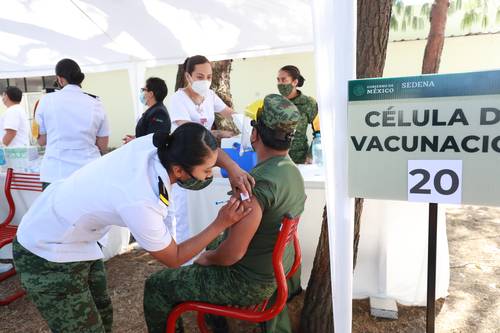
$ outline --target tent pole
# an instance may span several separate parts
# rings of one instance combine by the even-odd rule
[[[137,121],[140,117],[144,109],[144,107],[139,100],[138,96],[140,88],[142,87],[145,81],[145,74],[146,68],[143,64],[139,63],[133,63],[129,65],[128,70],[129,82],[131,91],[131,95],[134,108],[134,126]]]
[[[347,180],[347,118],[348,80],[355,78],[356,36],[356,2],[341,0],[316,0],[311,2],[312,6],[313,16],[317,94],[321,123],[322,140],[325,168],[326,192],[327,201],[330,256],[332,280],[333,307],[335,332],[350,333],[352,326],[352,301],[353,255],[354,199],[348,197]]]

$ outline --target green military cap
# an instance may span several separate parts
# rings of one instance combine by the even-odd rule
[[[300,118],[300,114],[296,106],[288,99],[278,94],[271,94],[264,97],[263,108],[257,114],[257,120],[270,129],[287,133],[293,133]]]

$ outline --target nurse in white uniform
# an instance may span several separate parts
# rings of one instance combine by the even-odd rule
[[[39,127],[39,144],[47,147],[40,167],[40,179],[45,183],[50,183],[67,177],[86,164],[98,158],[107,151],[109,134],[108,121],[101,102],[97,97],[84,93],[80,86],[85,76],[76,62],[70,59],[63,59],[57,63],[55,70],[58,84],[62,89],[53,93],[48,94],[40,100],[35,117]]]
[[[64,180],[52,183],[30,208],[22,220],[13,244],[15,264],[24,288],[54,332],[110,332],[112,325],[112,312],[111,301],[106,289],[106,277],[98,240],[114,225],[128,227],[138,243],[155,258],[169,267],[178,267],[198,254],[225,229],[238,221],[249,213],[238,201],[233,199],[221,209],[214,222],[199,234],[179,244],[171,237],[165,222],[176,217],[172,214],[171,185],[176,183],[185,189],[198,190],[208,185],[212,179],[212,169],[215,164],[244,174],[235,163],[219,155],[215,139],[208,130],[198,124],[190,123],[181,126],[171,135],[163,133],[151,134],[134,140],[128,144],[83,167]]]
[[[169,113],[172,124],[172,130],[185,123],[190,122],[200,123],[210,131],[215,119],[215,113],[219,113],[225,117],[229,117],[234,113],[232,109],[225,104],[210,87],[212,78],[212,68],[208,59],[201,55],[196,55],[186,59],[183,66],[186,84],[187,83],[186,87],[177,90],[171,98],[169,108]],[[181,241],[190,237],[187,203],[187,195],[183,189],[176,186],[173,186],[173,193],[175,200],[178,204],[176,214],[176,240]],[[211,132],[218,138],[228,137],[233,136],[231,132],[215,130]]]

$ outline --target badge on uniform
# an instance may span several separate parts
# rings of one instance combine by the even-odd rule
[[[170,205],[169,200],[168,191],[167,191],[161,178],[159,177],[158,176],[159,183],[158,181],[159,191],[159,195],[160,201],[164,203],[167,207]]]

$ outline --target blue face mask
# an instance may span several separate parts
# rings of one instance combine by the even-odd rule
[[[139,96],[139,98],[140,102],[144,105],[146,105],[146,100],[145,96],[144,91],[141,90]]]

